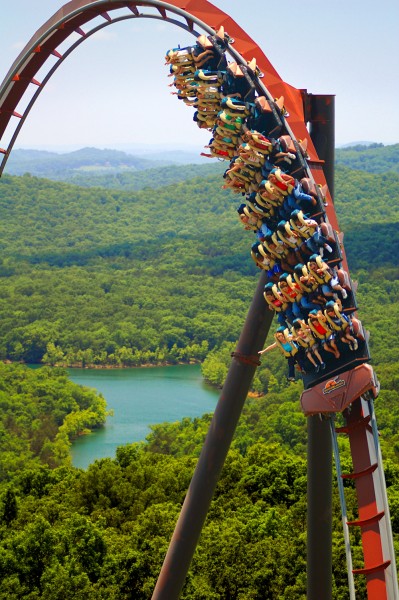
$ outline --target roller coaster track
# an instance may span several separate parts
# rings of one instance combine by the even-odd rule
[[[59,9],[31,38],[12,65],[0,87],[0,152],[3,156],[0,166],[1,175],[19,133],[30,111],[48,81],[62,63],[81,43],[100,30],[114,23],[130,19],[146,18],[169,22],[198,37],[200,32],[212,37],[221,26],[228,34],[225,51],[235,62],[245,67],[255,57],[258,70],[252,77],[252,83],[258,96],[265,96],[272,106],[276,98],[283,97],[288,116],[281,115],[284,131],[289,135],[298,149],[300,141],[307,140],[307,155],[303,172],[318,186],[326,189],[326,203],[321,208],[327,221],[337,233],[339,228],[330,191],[326,185],[323,163],[319,158],[306,125],[309,120],[306,106],[309,95],[284,82],[258,46],[229,16],[205,0],[136,1],[126,0],[72,0]],[[378,392],[378,384],[371,368],[366,363],[369,356],[366,338],[362,354],[353,362],[338,367],[316,381],[304,381],[306,389],[300,400],[305,415],[317,415],[330,421],[342,509],[348,569],[349,588],[351,600],[355,598],[354,573],[366,575],[368,600],[398,600],[399,596],[394,551],[384,475],[373,404]],[[357,491],[358,520],[347,522],[343,479],[353,479]],[[354,472],[342,475],[336,433],[349,435]],[[364,567],[353,571],[349,535],[350,528],[359,528],[362,536]],[[338,262],[348,271],[341,235]],[[335,413],[342,413],[345,421],[344,427],[335,427]]]

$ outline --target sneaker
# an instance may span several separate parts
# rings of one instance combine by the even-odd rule
[[[330,245],[326,244],[325,243],[324,248],[330,253],[334,252],[333,251],[332,247]]]
[[[317,365],[315,368],[315,372],[318,373],[320,369],[320,365]]]
[[[342,292],[342,298],[345,300],[348,296],[347,292],[343,287],[341,294]]]
[[[353,343],[353,350],[357,350],[358,348],[358,341],[355,339]]]
[[[287,380],[289,382],[295,382],[295,377],[288,377]]]
[[[326,367],[326,365],[323,361],[320,365],[320,366],[323,371]]]

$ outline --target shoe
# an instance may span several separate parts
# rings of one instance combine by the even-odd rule
[[[345,300],[348,296],[347,292],[343,287],[341,294],[342,294],[342,298]]]
[[[288,377],[287,380],[289,382],[295,382],[295,377]]]
[[[326,244],[325,243],[324,248],[330,253],[334,252],[333,251],[332,247],[330,245]]]
[[[315,372],[318,373],[320,369],[320,365],[317,365],[315,368]]]
[[[351,341],[349,344],[349,349],[352,351],[355,349],[353,344],[352,343]]]
[[[353,350],[357,350],[358,348],[358,341],[355,339],[353,343]]]
[[[320,366],[323,371],[326,367],[326,365],[323,361],[320,365]]]

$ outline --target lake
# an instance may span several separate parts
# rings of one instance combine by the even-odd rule
[[[204,383],[201,374],[199,365],[180,365],[164,367],[121,369],[68,369],[70,379],[75,383],[94,388],[103,395],[107,402],[107,409],[113,411],[113,416],[108,417],[104,427],[74,441],[71,449],[73,466],[85,468],[96,459],[108,457],[114,458],[117,446],[144,440],[150,431],[149,426],[157,423],[178,421],[185,417],[196,417],[214,411],[220,392]]]

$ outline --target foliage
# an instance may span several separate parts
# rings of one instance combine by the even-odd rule
[[[22,175],[26,173],[40,177],[58,180],[67,179],[79,171],[116,173],[128,170],[137,171],[161,166],[161,162],[144,159],[121,151],[86,147],[75,151],[63,154],[45,151],[21,149],[13,151],[7,163],[7,172],[14,175]]]
[[[220,346],[223,341],[232,342],[236,340],[256,283],[256,269],[249,255],[252,236],[242,230],[234,212],[239,202],[221,190],[221,176],[198,178],[159,189],[130,192],[92,188],[87,189],[27,176],[20,177],[4,176],[0,182],[2,256],[0,262],[0,358],[36,363],[44,360],[47,364],[132,366],[149,363],[159,364],[202,360],[208,351]],[[398,265],[398,216],[395,210],[398,186],[397,175],[359,173],[340,166],[337,170],[336,207],[345,235],[345,246],[353,278],[365,271],[378,289],[374,296],[395,298],[394,282]],[[361,305],[367,327],[376,307],[371,294]],[[396,303],[385,303],[387,322],[395,313]],[[261,377],[256,384],[257,391],[266,390]],[[189,174],[189,170],[175,168],[176,173]],[[375,189],[380,190],[377,204]]]
[[[399,144],[385,146],[382,144],[373,143],[366,146],[360,145],[336,149],[335,156],[336,165],[345,165],[353,170],[366,171],[370,173],[385,173],[390,171],[398,174],[399,156]]]
[[[0,267],[1,357],[17,360],[116,365],[204,359],[204,375],[220,386],[255,284],[255,270],[249,258],[250,239],[241,233],[228,196],[218,190],[219,179],[196,180],[151,192],[85,189],[28,177],[4,177],[0,184],[2,257]],[[85,471],[72,468],[69,462],[69,440],[84,429],[99,426],[105,419],[104,399],[71,383],[63,370],[0,364],[0,599],[144,599],[150,598],[212,416],[154,425],[146,443],[120,446],[116,459],[98,460]],[[303,600],[306,596],[306,423],[298,403],[302,383],[285,384],[285,359],[278,353],[269,353],[257,371],[254,387],[263,396],[247,399],[181,596],[183,600]],[[355,264],[361,320],[371,333],[371,351],[382,390],[376,405],[395,542],[399,544],[399,432],[398,289],[398,259],[394,252],[396,215],[392,206],[397,194],[396,176],[359,174],[341,166],[337,173],[337,209],[348,238],[346,245],[350,264]],[[333,492],[333,599],[348,598],[344,545],[338,494]],[[356,496],[352,482],[346,484],[348,519],[356,519]],[[346,439],[339,440],[343,469],[350,469],[350,451]],[[352,539],[355,567],[361,566],[361,541],[356,533]],[[362,255],[370,230],[375,234],[375,247]],[[358,597],[364,597],[364,582],[358,580]],[[380,189],[379,202],[375,202],[375,189]]]
[[[157,194],[157,212],[147,210],[148,192],[131,194],[75,188],[26,176],[19,178],[5,177],[0,183],[3,191],[0,206],[4,220],[0,226],[3,243],[2,263],[0,267],[1,292],[0,297],[1,332],[0,357],[36,363],[44,359],[51,364],[106,364],[132,366],[145,363],[184,362],[203,359],[207,351],[225,339],[234,340],[239,334],[240,320],[254,288],[253,277],[242,278],[242,272],[256,272],[248,260],[245,235],[232,252],[228,241],[240,230],[227,195],[220,191],[210,210],[206,200],[212,181],[206,185],[195,180],[188,188],[180,183]],[[182,208],[176,232],[176,202]],[[223,219],[225,230],[220,240],[216,233]],[[197,204],[196,219],[189,214],[194,200]]]
[[[102,425],[106,416],[105,400],[90,389],[79,386],[71,382],[63,369],[53,369],[46,367],[35,370],[30,369],[22,365],[5,365],[0,362],[0,481],[7,481],[22,469],[38,468],[43,464],[54,467],[69,462],[70,441],[79,434]],[[7,522],[15,509],[11,496],[6,502],[7,508],[4,508],[3,519]]]
[[[59,179],[74,184],[84,187],[99,187],[109,189],[117,189],[127,191],[132,191],[148,189],[159,189],[172,184],[199,178],[207,177],[210,175],[219,174],[219,177],[223,173],[225,166],[220,163],[211,162],[206,165],[190,164],[182,166],[170,166],[158,167],[136,172],[127,171],[123,170],[119,172],[103,174],[102,172],[83,172],[79,171],[67,176],[60,177]]]
[[[6,172],[12,175],[23,175],[28,173],[36,177],[44,177],[52,180],[68,182],[84,187],[98,187],[133,191],[148,188],[153,189],[163,187],[170,184],[223,172],[225,164],[203,159],[208,164],[187,164],[183,166],[169,165],[165,154],[163,160],[156,160],[140,158],[124,152],[109,149],[103,150],[95,148],[83,148],[76,151],[63,154],[34,150],[14,150],[7,162]]]
[[[3,514],[9,515],[0,526],[0,598],[42,597],[47,598],[149,598],[152,592],[181,507],[210,418],[205,418],[157,426],[146,444],[129,445],[118,448],[116,460],[106,459],[97,461],[85,471],[64,467],[23,470],[2,490]],[[297,406],[298,388],[291,386],[281,393],[247,402],[242,421],[223,469],[181,597],[187,600],[217,598],[237,598],[304,599],[306,592],[306,463],[305,457],[306,423]],[[333,561],[334,599],[347,598],[347,585],[338,494],[333,492],[333,524],[334,530]],[[387,468],[387,481],[395,534],[399,534],[399,468],[389,461]],[[357,503],[350,487],[347,494],[348,516],[352,518]],[[361,552],[360,540],[354,539],[353,544],[355,559]],[[342,458],[345,463],[349,450],[343,446]]]

